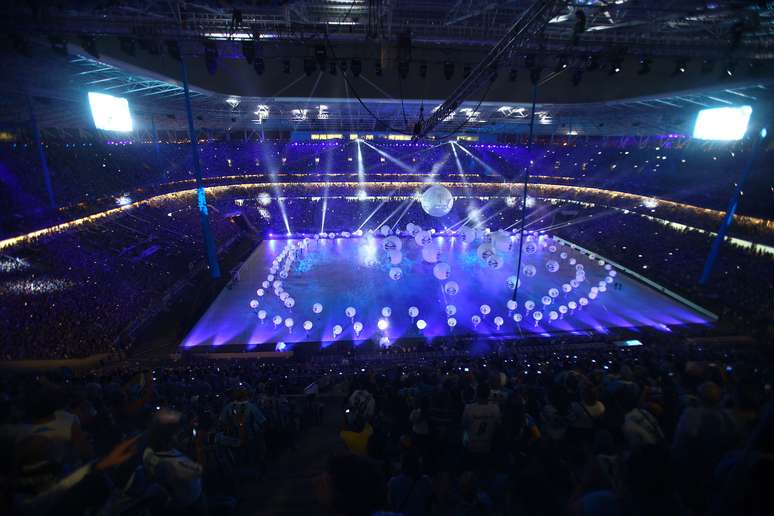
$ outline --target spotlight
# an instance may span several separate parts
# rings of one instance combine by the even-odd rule
[[[675,62],[675,67],[672,73],[672,76],[676,76],[685,73],[687,69],[687,61],[684,59],[680,59]]]
[[[173,59],[179,61],[181,60],[181,55],[179,45],[176,40],[168,40],[165,42],[166,46],[168,55]]]
[[[574,71],[571,80],[573,86],[578,86],[581,82],[583,78],[583,70],[579,69]]]
[[[250,40],[244,40],[242,43],[242,53],[245,59],[248,64],[253,64],[256,54],[256,50],[255,46],[254,41]]]
[[[421,63],[419,67],[419,74],[420,78],[424,78],[423,79],[427,77],[427,73],[428,67],[427,63]]]
[[[651,59],[647,57],[644,57],[639,60],[640,66],[637,72],[638,75],[645,75],[651,72],[651,64],[652,63]]]
[[[283,71],[284,74],[290,74],[291,70],[291,65],[290,60],[286,59],[282,61]]]
[[[611,76],[620,73],[622,69],[622,61],[620,58],[611,59],[609,66],[608,73]]]
[[[455,66],[453,62],[449,61],[445,61],[443,64],[443,73],[446,80],[451,80],[454,74],[455,68]]]
[[[126,54],[130,56],[135,56],[135,39],[128,37],[120,37],[119,39],[120,43],[120,47],[122,51]]]
[[[66,41],[62,38],[54,36],[49,36],[49,40],[52,50],[57,53],[63,56],[67,56],[68,54]]]
[[[568,62],[566,57],[564,56],[559,56],[555,67],[554,70],[555,74],[560,72],[568,67]]]
[[[86,34],[80,36],[81,41],[83,49],[88,53],[94,57],[98,59],[100,58],[95,39],[90,35],[84,35]]]
[[[725,68],[725,75],[729,77],[733,77],[735,73],[736,69],[736,63],[732,61],[728,62]]]
[[[362,69],[362,64],[361,60],[357,59],[353,59],[351,62],[350,67],[351,72],[354,77],[358,77],[361,73]]]
[[[263,58],[261,57],[257,57],[254,62],[253,65],[255,73],[259,76],[263,74],[265,70],[265,63]]]
[[[205,62],[207,70],[210,75],[215,75],[217,71],[217,62],[218,54],[217,45],[214,40],[206,40],[204,43],[204,50]]]
[[[315,65],[314,61],[310,58],[305,58],[303,67],[305,75],[309,76],[313,75],[312,74],[315,70]]]
[[[509,72],[509,76],[508,77],[510,82],[515,82],[518,76],[518,70],[515,68],[511,68]]]

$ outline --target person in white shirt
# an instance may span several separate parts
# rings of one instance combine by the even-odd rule
[[[484,455],[491,452],[492,442],[501,420],[501,413],[498,405],[490,402],[490,387],[485,383],[480,383],[477,388],[475,402],[466,405],[462,415],[464,434],[463,438],[466,449],[474,455]]]

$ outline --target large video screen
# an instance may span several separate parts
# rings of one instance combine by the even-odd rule
[[[132,131],[133,125],[128,102],[126,98],[116,97],[105,94],[93,92],[88,92],[88,98],[93,118],[96,128],[109,131],[126,132]]]
[[[701,110],[698,114],[694,128],[693,137],[698,139],[727,141],[738,140],[744,137],[747,129],[752,110],[751,106],[741,106],[737,107],[729,107],[713,108]]]

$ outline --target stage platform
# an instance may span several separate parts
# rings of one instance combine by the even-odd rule
[[[247,350],[282,342],[290,349],[297,342],[320,341],[324,347],[335,341],[359,341],[370,339],[387,342],[403,337],[475,336],[479,338],[530,337],[594,332],[603,335],[615,329],[651,328],[666,332],[683,325],[712,324],[713,317],[696,306],[692,307],[650,286],[608,263],[558,240],[547,240],[551,245],[543,245],[536,235],[537,251],[522,256],[522,268],[533,264],[537,273],[531,277],[521,275],[522,283],[518,290],[516,310],[508,310],[507,303],[513,293],[507,279],[515,274],[518,248],[498,253],[504,263],[498,270],[490,267],[479,257],[480,242],[464,243],[460,236],[435,236],[434,243],[441,250],[441,260],[449,264],[451,272],[447,280],[437,280],[433,273],[434,265],[423,260],[420,246],[410,237],[402,237],[401,279],[391,280],[389,254],[382,249],[383,236],[309,240],[307,250],[300,251],[282,285],[296,303],[288,309],[269,287],[261,298],[255,294],[266,279],[273,261],[289,242],[300,243],[303,239],[269,239],[260,244],[239,270],[238,279],[225,288],[181,343],[182,348],[212,351],[240,346]],[[561,287],[576,279],[576,264],[584,265],[585,280],[567,294]],[[448,281],[454,281],[460,286],[457,295],[449,295],[443,288]],[[589,293],[592,287],[598,288],[605,281],[606,289],[591,300]],[[541,302],[553,289],[560,291],[547,306]],[[558,262],[559,271],[548,272],[548,261]],[[353,319],[344,314],[348,306],[357,309]],[[320,314],[312,313],[315,302],[324,306]],[[559,308],[571,306],[573,302],[579,306],[562,314]],[[418,308],[418,316],[410,318],[409,307]],[[355,322],[363,323],[363,330],[356,336]],[[491,307],[490,313],[483,315],[480,308],[485,304]],[[312,330],[304,331],[304,321],[312,322]],[[338,324],[343,331],[334,337],[333,330]],[[383,307],[390,307],[390,317],[383,316]],[[416,325],[420,319],[427,324],[421,331]],[[497,315],[504,320],[499,329],[495,323]],[[249,307],[252,299],[260,301],[257,308]],[[447,314],[447,305],[454,305],[452,317]],[[271,320],[281,316],[282,322],[275,326]],[[542,313],[542,319],[534,320],[535,310]],[[457,322],[453,328],[448,325],[450,316]],[[532,301],[536,307],[528,311],[527,301]],[[258,313],[265,310],[265,320],[259,320]],[[513,319],[517,312],[523,318],[519,323]],[[481,323],[474,324],[473,315],[481,317]],[[381,318],[386,329],[377,327]],[[589,303],[580,307],[582,297]],[[285,325],[292,318],[292,329]]]

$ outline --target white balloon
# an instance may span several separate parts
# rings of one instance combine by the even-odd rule
[[[555,288],[550,288],[552,289],[549,289],[548,293],[551,298],[555,298],[559,296],[559,290]]]
[[[567,306],[563,305],[560,305],[558,309],[558,310],[561,314],[565,314],[569,311],[568,310]]]
[[[270,285],[269,281],[263,281],[262,284],[262,288],[266,289],[270,288],[271,284]]]
[[[382,243],[382,246],[385,251],[400,251],[402,247],[402,242],[399,237],[395,236],[396,235],[392,235],[385,238]]]
[[[487,243],[482,243],[477,249],[477,255],[482,261],[487,262],[490,257],[496,255],[496,250],[492,245]]]
[[[420,202],[423,209],[427,214],[436,217],[444,216],[449,213],[453,205],[454,200],[452,194],[444,187],[440,185],[434,185],[423,192]]]
[[[288,308],[293,308],[295,304],[295,302],[294,298],[290,297],[285,300],[285,306]]]
[[[388,254],[390,261],[391,265],[398,265],[401,263],[403,256],[401,252],[402,251],[394,250],[393,251],[389,251]]]
[[[503,260],[500,256],[496,255],[492,255],[486,261],[487,265],[490,269],[497,270],[503,267]]]
[[[356,310],[355,308],[350,306],[345,309],[345,315],[350,318],[353,318],[356,314]]]
[[[263,297],[265,293],[264,289],[262,288],[258,289],[257,289],[256,293],[259,297]]]
[[[453,317],[449,317],[447,320],[447,322],[448,326],[452,328],[456,326],[457,322],[457,320]]]
[[[453,281],[448,281],[444,286],[444,291],[447,295],[452,296],[456,296],[459,291],[459,286],[457,282]]]
[[[612,265],[608,263],[604,265],[605,270],[610,271],[612,270]]]
[[[303,328],[307,331],[311,330],[313,326],[313,325],[312,321],[308,320],[306,320],[303,324]]]
[[[381,313],[383,317],[390,317],[392,313],[392,311],[390,307],[385,306],[385,307],[382,308]]]
[[[569,260],[569,264],[571,265],[575,265],[577,262],[578,261],[574,258],[572,258]]]
[[[607,274],[611,277],[613,277],[617,276],[617,272],[616,270],[612,270]]]
[[[413,306],[410,306],[408,310],[409,316],[413,318],[417,317],[419,314],[419,310],[417,307]]]
[[[606,283],[611,284],[612,284],[614,280],[613,279],[611,276],[607,276],[605,279]]]
[[[258,300],[254,299],[252,299],[249,303],[250,308],[255,309],[259,306],[259,304]]]
[[[555,260],[548,260],[546,263],[546,268],[550,273],[554,273],[558,271],[560,267],[558,262]]]
[[[568,293],[572,291],[572,285],[566,283],[562,285],[562,290],[564,293]]]
[[[389,277],[393,280],[400,280],[402,276],[402,272],[400,268],[394,267],[392,267],[389,271]]]
[[[294,325],[294,321],[292,318],[289,318],[285,319],[285,326],[289,328],[292,328]]]
[[[496,249],[500,251],[507,252],[511,252],[513,245],[510,235],[507,233],[501,232],[497,232],[493,238],[493,242]]]
[[[498,328],[503,325],[504,321],[502,317],[500,316],[496,316],[494,319],[494,323]]]
[[[476,234],[475,230],[464,225],[458,232],[463,242],[470,243],[474,242],[475,238],[476,238]]]
[[[522,321],[523,317],[521,313],[515,313],[513,316],[513,320],[517,323],[519,323]]]
[[[284,270],[280,272],[279,276],[283,279],[287,279],[288,275],[288,272]]]
[[[561,252],[560,254],[560,258],[564,260],[565,259],[567,259],[568,255],[566,252]]]
[[[429,231],[423,230],[415,235],[415,241],[418,245],[423,247],[428,245],[432,243],[432,237]]]
[[[422,248],[422,256],[425,261],[429,263],[436,263],[440,259],[441,253],[440,249],[434,245],[429,245]]]
[[[277,315],[275,315],[272,320],[272,321],[274,324],[276,326],[282,323],[283,320],[281,316]]]
[[[538,321],[542,320],[543,316],[543,313],[539,311],[535,311],[534,313],[533,311],[533,318],[536,320],[534,321]]]
[[[315,314],[319,314],[321,313],[323,309],[323,305],[319,303],[315,303],[312,308],[312,309]]]
[[[417,234],[421,233],[423,231],[421,227],[417,225],[413,225],[410,231],[409,232],[410,235],[415,238]]]
[[[533,277],[535,276],[537,271],[535,266],[530,264],[523,266],[523,272],[526,277]]]
[[[489,305],[485,304],[480,306],[480,310],[483,315],[486,315],[490,313],[491,312],[491,308]]]
[[[518,305],[516,301],[512,299],[509,299],[506,304],[507,309],[510,311],[516,310],[516,309]]]
[[[524,252],[527,254],[535,254],[537,251],[537,245],[533,242],[527,242],[524,247]]]
[[[515,290],[518,284],[518,280],[516,276],[514,275],[510,275],[506,280],[506,284],[507,288],[511,290]]]
[[[335,337],[341,334],[343,330],[343,328],[339,325],[335,325],[333,328],[333,336]]]
[[[427,325],[427,323],[423,320],[421,319],[417,321],[416,324],[417,327],[420,331],[425,329]]]
[[[476,315],[473,315],[471,318],[472,324],[473,322],[474,327],[476,327],[480,324],[482,320],[480,316]]]
[[[387,236],[391,234],[391,230],[390,226],[385,224],[380,229],[380,231],[383,236]]]
[[[285,291],[283,291],[279,296],[280,300],[284,302],[285,300],[289,298],[289,293]]]
[[[445,311],[447,315],[448,316],[452,316],[456,314],[456,306],[450,304],[446,306]]]
[[[356,334],[358,334],[362,331],[363,327],[363,326],[362,322],[359,321],[354,323],[353,328]]]
[[[549,314],[549,319],[552,321],[556,320],[559,318],[559,314],[555,311],[550,311]]]
[[[552,302],[553,301],[551,297],[549,296],[543,296],[541,299],[542,304],[546,306],[550,305]]]
[[[534,301],[530,300],[527,300],[524,304],[525,309],[528,311],[530,311],[534,309],[535,308],[535,304]]]
[[[260,310],[258,313],[258,317],[262,322],[267,316],[267,312],[264,310]]]
[[[585,306],[588,305],[588,299],[584,297],[581,297],[578,302],[581,306]]]
[[[439,262],[434,266],[433,270],[433,274],[436,279],[441,280],[445,280],[449,278],[450,274],[450,267],[448,263],[444,262]]]
[[[577,303],[574,301],[570,301],[567,306],[568,306],[570,310],[575,310],[577,307]]]

